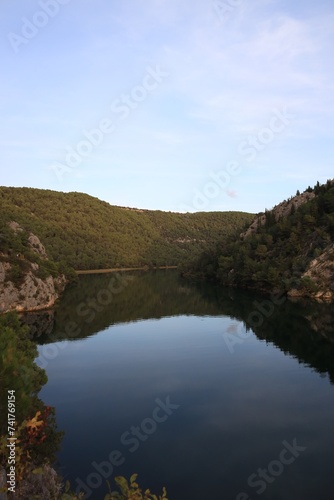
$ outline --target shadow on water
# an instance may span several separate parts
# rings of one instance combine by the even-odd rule
[[[221,493],[222,484],[226,498],[239,498],[237,492],[252,488],[247,479],[258,467],[275,462],[284,440],[294,441],[307,448],[301,460],[290,468],[261,496],[265,499],[284,498],[308,498],[330,498],[330,464],[333,460],[333,407],[332,390],[327,380],[311,375],[305,365],[334,381],[334,306],[312,302],[294,302],[283,298],[277,306],[266,297],[242,290],[222,288],[205,283],[193,284],[183,281],[174,270],[80,277],[77,285],[67,289],[53,312],[29,315],[29,323],[38,335],[38,344],[72,340],[47,365],[48,382],[42,392],[42,398],[56,408],[60,426],[66,431],[58,457],[63,475],[75,485],[78,478],[94,490],[92,498],[104,498],[88,482],[95,469],[93,463],[105,463],[112,450],[120,450],[126,461],[114,473],[127,476],[137,471],[148,487],[158,490],[165,484],[170,498],[181,499],[225,498]],[[166,424],[158,426],[155,434],[133,448],[129,446],[137,442],[131,434],[131,441],[122,439],[151,417],[157,398],[168,398],[179,407]],[[223,338],[226,332],[238,337],[233,357],[228,351]],[[304,366],[300,366],[286,357],[292,357]],[[169,318],[165,321],[143,321]]]
[[[258,338],[272,343],[285,353],[294,357],[300,362],[308,365],[320,373],[327,373],[334,384],[334,306],[313,301],[300,301],[296,302],[286,299],[279,305],[272,304],[268,298],[246,291],[220,287],[205,283],[192,284],[181,279],[175,270],[116,274],[82,276],[76,285],[68,287],[54,311],[30,314],[23,316],[40,344],[63,340],[72,340],[83,339],[104,330],[112,325],[143,320],[184,315],[207,316],[227,316],[243,323],[256,334]],[[249,319],[256,318],[256,322]]]

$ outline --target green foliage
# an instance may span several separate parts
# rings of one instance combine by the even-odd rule
[[[306,291],[306,292],[313,293],[317,292],[318,288],[316,284],[310,277],[306,276],[304,277],[302,277],[299,281],[299,288]]]
[[[71,489],[70,482],[68,481],[67,480],[64,486],[64,492],[60,495],[59,500],[84,500],[85,496],[86,495],[82,492],[77,495],[72,492]]]
[[[151,493],[149,489],[143,491],[136,482],[138,474],[134,474],[130,477],[130,481],[129,483],[125,477],[119,476],[114,479],[121,493],[116,491],[108,493],[103,500],[167,500],[167,493],[165,488],[163,488],[163,494],[158,496]]]
[[[16,313],[9,313],[0,317],[0,378],[1,382],[0,389],[0,410],[7,400],[7,390],[15,390],[17,405],[16,412],[23,419],[30,415],[35,407],[37,399],[37,394],[47,379],[45,372],[34,363],[34,359],[38,354],[36,345],[29,340],[28,335],[29,328],[21,325]],[[1,410],[0,429],[2,432],[6,427],[6,412]]]
[[[9,313],[0,317],[0,454],[0,462],[4,463],[8,454],[8,431],[7,408],[8,390],[15,398],[15,422],[14,426],[16,439],[15,454],[15,465],[18,493],[18,498],[35,498],[30,489],[40,467],[44,468],[46,464],[51,463],[55,460],[55,455],[58,450],[63,433],[57,432],[54,409],[45,405],[38,397],[38,393],[47,380],[45,371],[38,367],[34,361],[38,354],[36,344],[30,340],[28,336],[29,328],[21,325],[17,313]]]
[[[6,281],[10,281],[11,282],[17,287],[22,283],[24,277],[24,273],[22,269],[19,265],[12,262],[10,269],[6,273]]]
[[[222,284],[253,288],[268,291],[275,288],[285,291],[295,286],[309,294],[317,292],[317,285],[309,278],[301,278],[312,259],[319,256],[322,252],[334,239],[334,188],[332,180],[323,185],[317,184],[314,189],[308,188],[307,192],[314,192],[316,196],[298,207],[294,206],[289,215],[277,219],[273,211],[265,211],[265,223],[244,239],[237,237],[230,236],[210,256],[209,252],[203,253],[196,262],[182,270],[185,275],[218,280]]]
[[[33,233],[40,238],[50,258],[55,264],[57,271],[69,273],[71,269],[96,269],[123,267],[178,265],[195,258],[218,241],[224,240],[227,236],[251,221],[254,215],[241,212],[225,212],[177,213],[132,209],[113,206],[85,194],[77,193],[66,193],[28,188],[18,188],[0,187],[0,253],[18,248],[26,255],[27,248],[8,230],[8,221],[17,221],[28,232]],[[39,275],[45,277],[47,273],[54,275],[55,269],[47,263],[37,259],[40,268]]]
[[[24,280],[25,275],[31,270],[36,277],[44,279],[50,276],[55,277],[62,273],[59,265],[51,259],[41,258],[39,254],[32,248],[29,242],[29,233],[23,226],[19,229],[15,230],[8,225],[14,220],[7,211],[1,206],[2,209],[0,217],[0,260],[9,262],[10,266],[6,273],[5,280],[13,283],[16,287],[20,287]],[[32,264],[37,264],[38,268],[37,271],[33,269]],[[67,271],[69,278],[71,275],[71,271],[68,267]]]

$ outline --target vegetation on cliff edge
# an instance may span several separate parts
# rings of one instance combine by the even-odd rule
[[[323,185],[317,184],[313,189],[309,187],[306,191],[315,193],[315,197],[297,207],[292,201],[289,214],[285,216],[276,214],[275,209],[265,211],[263,224],[259,224],[254,231],[247,236],[230,236],[223,244],[218,244],[209,251],[203,252],[199,259],[191,264],[184,267],[182,271],[185,276],[214,280],[221,284],[269,291],[276,289],[287,291],[293,289],[299,289],[311,295],[317,292],[317,284],[309,277],[303,276],[309,264],[334,243],[334,184],[332,180]],[[333,283],[330,279],[327,286],[334,292]]]

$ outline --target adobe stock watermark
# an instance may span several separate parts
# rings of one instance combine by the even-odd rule
[[[286,295],[283,295],[279,293],[272,293],[269,300],[267,299],[260,302],[258,301],[253,301],[254,309],[247,317],[246,324],[250,329],[245,331],[238,331],[239,324],[231,324],[223,334],[224,341],[231,355],[235,352],[235,346],[241,344],[246,340],[252,336],[251,328],[261,327],[265,320],[272,316],[275,311],[277,306],[283,305],[287,299]]]
[[[193,210],[201,210],[205,209],[212,199],[219,197],[222,192],[226,190],[231,181],[231,178],[237,175],[241,172],[241,168],[239,162],[235,161],[233,162],[229,162],[224,169],[215,172],[211,171],[209,174],[210,179],[201,190],[196,188],[193,193],[192,205],[183,204],[179,206],[179,211],[184,212],[190,212]]]
[[[181,405],[170,403],[170,396],[165,398],[165,402],[158,398],[155,401],[156,405],[152,412],[150,417],[143,419],[139,425],[133,426],[129,429],[125,430],[120,437],[120,443],[129,453],[133,453],[137,451],[142,443],[144,442],[157,431],[158,425],[164,423]],[[86,500],[92,495],[93,491],[101,486],[103,482],[107,480],[114,472],[115,468],[124,464],[126,460],[123,452],[118,449],[113,449],[105,460],[99,463],[95,461],[91,463],[93,471],[86,477],[84,482],[81,478],[76,477],[76,493],[84,492]]]
[[[200,211],[205,209],[214,198],[220,197],[224,191],[230,196],[236,196],[233,192],[226,191],[233,178],[242,172],[241,161],[235,160],[227,163],[224,169],[214,172],[209,172],[209,179],[205,184],[203,188],[194,190],[191,205],[183,204],[179,206],[179,211],[183,212]],[[248,162],[252,162],[257,158],[258,154],[263,152],[275,139],[279,135],[288,127],[295,116],[289,113],[286,108],[284,110],[272,109],[272,115],[267,126],[262,128],[254,135],[249,135],[246,139],[241,141],[237,148],[238,157],[242,157]]]
[[[33,15],[31,19],[24,17],[21,18],[22,24],[20,34],[13,32],[8,32],[7,37],[14,52],[18,53],[21,46],[27,45],[31,40],[37,36],[41,29],[45,28],[51,19],[57,16],[60,10],[61,6],[68,4],[71,0],[40,0],[39,2],[40,10],[37,10]]]
[[[114,295],[121,293],[132,281],[135,278],[131,275],[116,273],[112,275],[112,276],[107,287],[100,290],[95,297],[90,297],[76,307],[76,312],[79,317],[85,317],[84,321],[87,323],[91,323],[95,319],[96,315],[101,312],[112,303]],[[54,360],[58,355],[60,351],[64,350],[67,347],[69,340],[59,341],[51,334],[49,338],[57,343],[43,344],[40,348],[39,356],[35,363],[40,367],[44,369],[48,365],[49,361]],[[78,322],[73,320],[66,323],[64,330],[65,338],[68,337],[72,339],[79,336],[81,332]]]
[[[94,150],[102,144],[105,138],[116,130],[116,124],[114,118],[105,117],[99,122],[98,126],[90,130],[83,130],[81,133],[81,139],[73,146],[67,146],[63,162],[55,162],[47,168],[54,171],[59,181],[63,179],[64,174],[72,173]],[[137,109],[140,104],[147,99],[150,94],[157,89],[162,82],[170,75],[158,65],[154,67],[150,66],[146,68],[146,72],[139,85],[134,86],[129,93],[123,93],[119,98],[114,100],[111,104],[110,109],[114,117],[121,121],[127,119],[133,110]]]
[[[240,7],[243,2],[243,0],[224,0],[226,1],[218,0],[213,0],[212,5],[212,7],[216,15],[220,22],[224,22],[228,20],[232,14],[236,11],[236,9]]]
[[[260,495],[264,493],[269,485],[273,483],[276,479],[283,474],[287,466],[293,464],[300,455],[303,452],[308,448],[298,445],[295,437],[290,445],[285,439],[282,443],[284,448],[280,452],[278,458],[270,462],[266,468],[258,468],[256,472],[252,473],[247,479],[247,483],[250,488],[254,488],[257,495]],[[251,498],[247,492],[241,492],[236,496],[236,500],[251,500]]]
[[[295,119],[295,115],[289,114],[286,108],[284,110],[274,109],[267,127],[264,127],[259,130],[256,135],[249,135],[247,139],[241,142],[238,147],[238,151],[240,155],[245,157],[248,162],[255,160],[259,152],[265,150],[267,146],[273,142],[276,136],[280,134],[289,126],[291,121]]]

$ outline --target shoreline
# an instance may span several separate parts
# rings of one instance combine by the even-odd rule
[[[124,268],[114,268],[106,269],[84,270],[75,270],[75,271],[78,276],[82,275],[97,274],[104,274],[116,272],[121,272],[136,271],[141,270],[148,271],[160,269],[176,269],[179,267],[177,266],[159,266],[155,267],[143,266],[144,267]]]
[[[75,270],[76,276],[84,275],[105,274],[117,272],[142,271],[151,271],[161,269],[161,270],[176,269],[179,267],[177,266],[160,266],[156,267],[142,266],[143,267],[127,268],[114,268],[106,269],[84,270]],[[45,304],[26,308],[19,304],[14,307],[4,310],[0,310],[0,315],[6,314],[10,312],[17,312],[18,314],[48,311],[52,310],[67,286],[69,282],[67,282],[63,290],[59,293],[57,297]]]

